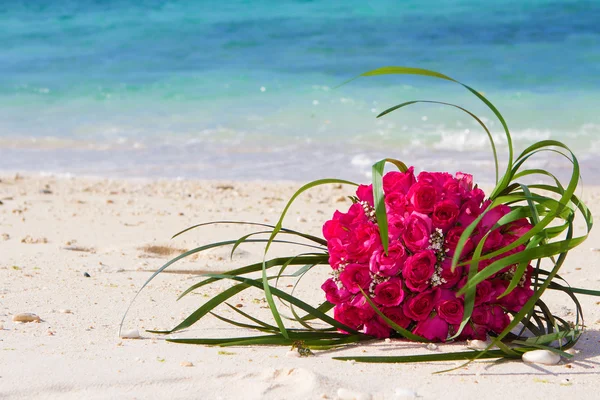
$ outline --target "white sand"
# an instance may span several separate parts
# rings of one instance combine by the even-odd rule
[[[465,344],[442,345],[436,350],[428,350],[424,345],[398,341],[373,343],[335,351],[317,352],[315,357],[290,358],[287,347],[222,348],[168,343],[144,329],[171,328],[227,283],[204,289],[175,303],[176,296],[199,279],[198,271],[220,271],[261,260],[261,246],[245,246],[231,262],[227,249],[216,249],[170,267],[180,273],[162,274],[139,295],[123,327],[140,331],[142,340],[118,339],[117,329],[126,307],[144,281],[171,256],[152,255],[142,248],[149,245],[169,245],[183,250],[218,240],[236,238],[252,230],[233,225],[197,229],[171,241],[169,236],[192,224],[219,219],[234,219],[274,223],[289,196],[301,185],[294,183],[170,182],[116,181],[76,178],[67,179],[3,176],[0,186],[0,277],[0,372],[0,398],[32,398],[85,399],[101,398],[314,399],[357,398],[390,399],[408,398],[414,395],[426,399],[484,399],[570,397],[595,398],[600,389],[600,299],[581,295],[588,329],[576,347],[580,350],[573,361],[547,367],[519,362],[477,362],[464,369],[444,374],[431,373],[460,365],[460,362],[412,364],[361,364],[331,360],[336,355],[400,355],[465,350]],[[301,196],[289,215],[287,226],[320,236],[320,225],[338,208],[348,208],[342,196],[351,194],[351,189],[328,186]],[[573,286],[599,289],[600,251],[600,230],[595,230],[585,244],[571,253],[561,273]],[[209,316],[178,337],[246,336],[251,332],[229,327]],[[301,289],[302,297],[317,305],[321,299],[320,284],[328,272],[325,267],[308,275]],[[246,311],[269,316],[259,292],[249,291],[232,301]],[[562,297],[547,293],[546,300],[557,314],[572,318],[572,305]],[[583,196],[597,219],[600,206],[600,188],[587,187]],[[14,313],[36,313],[43,321],[21,324],[12,321]],[[273,255],[290,253],[290,247],[273,250]],[[222,316],[235,317],[232,311],[223,309]]]

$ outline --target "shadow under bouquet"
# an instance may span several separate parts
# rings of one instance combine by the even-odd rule
[[[220,221],[193,226],[174,236],[202,226],[225,223],[254,225],[263,229],[237,239],[205,245],[185,252],[164,265],[143,285],[142,289],[159,273],[182,258],[216,247],[233,246],[232,254],[243,242],[264,243],[264,260],[220,274],[206,274],[203,279],[186,290],[179,298],[221,280],[231,280],[234,285],[212,297],[174,328],[153,333],[168,334],[183,330],[210,314],[226,322],[259,333],[245,337],[209,338],[169,338],[171,342],[226,346],[249,345],[284,345],[296,347],[304,355],[315,349],[325,349],[377,338],[400,337],[411,341],[428,342],[491,338],[481,349],[470,351],[410,356],[371,357],[336,357],[337,359],[370,362],[405,362],[443,360],[473,360],[479,358],[519,358],[528,351],[542,349],[570,358],[566,351],[577,342],[584,328],[583,317],[577,294],[600,295],[598,291],[570,287],[558,274],[570,250],[583,242],[592,227],[592,214],[575,194],[580,175],[577,157],[562,143],[551,139],[534,143],[515,158],[510,132],[502,115],[481,93],[443,74],[423,69],[403,67],[384,67],[361,75],[409,74],[426,76],[458,83],[472,93],[492,111],[503,127],[508,148],[505,173],[500,174],[494,139],[485,123],[473,113],[457,105],[433,101],[409,101],[390,108],[378,116],[418,103],[434,103],[456,108],[472,117],[488,135],[496,167],[496,185],[488,195],[478,187],[469,173],[423,172],[417,174],[403,162],[389,158],[373,164],[372,184],[362,185],[339,179],[321,179],[302,186],[289,200],[276,225],[234,221]],[[328,184],[354,185],[357,189],[348,210],[336,212],[323,226],[323,238],[282,227],[284,217],[297,197],[313,187]],[[276,285],[284,275],[299,280],[313,269],[329,265],[332,276],[322,284],[324,299],[315,307]],[[228,300],[251,287],[261,289],[272,314],[272,321],[264,321],[228,304]],[[529,159],[543,152],[554,152],[567,159],[572,167],[570,179],[565,184],[548,170],[527,167]],[[574,302],[575,321],[568,321],[553,314],[541,297],[547,290],[562,291]],[[280,234],[295,238],[300,243],[310,243],[314,251],[275,258],[268,258],[269,248],[276,243],[292,241],[279,239]],[[286,326],[274,299],[279,299],[289,307],[293,326]],[[216,314],[215,308],[227,304],[244,322],[233,320]],[[575,215],[583,218],[585,233],[579,237],[574,234]],[[523,184],[523,180],[531,181],[544,178],[548,183]],[[387,165],[395,169],[385,173]]]

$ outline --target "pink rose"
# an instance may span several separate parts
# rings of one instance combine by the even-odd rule
[[[413,332],[415,334],[423,337],[429,340],[436,341],[445,341],[448,336],[449,326],[447,322],[442,319],[439,315],[435,315],[435,316],[427,318],[418,322]]]
[[[429,246],[429,241],[432,230],[432,223],[430,218],[423,214],[413,212],[406,221],[406,227],[404,232],[402,238],[406,246],[410,251],[414,252],[425,249]]]
[[[404,194],[408,193],[410,187],[416,183],[416,180],[414,174],[414,167],[409,167],[406,173],[398,172],[389,172],[383,176],[383,188],[386,195],[393,192],[398,192]]]
[[[475,306],[471,315],[471,320],[474,324],[478,325],[487,326],[491,321],[491,307],[488,305],[478,305],[480,306]]]
[[[390,327],[386,324],[384,320],[377,315],[374,316],[374,317],[364,323],[364,332],[365,334],[379,338],[388,338],[390,335],[390,331],[391,331]]]
[[[363,325],[364,321],[362,312],[358,307],[354,307],[347,303],[342,303],[334,306],[334,318],[338,321],[347,326],[355,330],[357,330]]]
[[[436,189],[440,189],[449,181],[454,179],[451,174],[444,172],[429,172],[423,171],[417,176],[417,181],[421,183],[426,183],[436,188]]]
[[[480,203],[473,200],[468,200],[463,203],[457,220],[457,224],[465,228],[469,226],[480,214],[481,210],[479,206]]]
[[[527,219],[523,218],[512,222],[503,228],[503,232],[504,236],[502,245],[505,246],[513,242],[519,238],[527,233],[533,226],[529,223]]]
[[[388,307],[397,306],[401,303],[404,298],[404,294],[401,278],[395,277],[380,283],[375,286],[374,292],[374,296],[373,300],[378,304]]]
[[[380,309],[385,316],[394,322],[394,323],[403,328],[407,328],[411,322],[409,318],[405,316],[404,312],[402,311],[402,307],[391,307],[387,308],[382,308]]]
[[[431,250],[423,250],[406,259],[402,273],[408,288],[416,292],[424,291],[430,284],[429,280],[435,271],[435,267],[437,260],[435,253]]]
[[[473,176],[470,174],[463,173],[458,171],[455,175],[455,179],[459,182],[460,186],[466,191],[471,191],[473,187]]]
[[[441,293],[439,289],[435,289],[420,293],[404,301],[403,306],[403,311],[405,315],[413,320],[421,321],[428,318],[438,300]]]
[[[373,194],[372,185],[359,185],[356,192],[357,197],[360,201],[364,201],[367,202],[372,208],[374,205],[374,198]]]
[[[397,214],[388,214],[388,235],[391,241],[392,240],[400,239],[406,230],[405,219],[401,216]]]
[[[478,305],[490,302],[496,298],[496,293],[493,286],[491,282],[487,280],[485,280],[476,285],[476,290],[475,305]]]
[[[498,300],[498,303],[507,309],[511,311],[518,312],[534,293],[534,291],[529,287],[521,287],[517,286],[508,294],[502,298]],[[503,281],[506,282],[506,286],[496,286],[496,289],[503,287],[505,290],[508,285],[509,281]],[[500,295],[500,290],[497,290],[498,295]]]
[[[387,213],[392,215],[395,214],[402,215],[407,210],[408,202],[406,195],[399,192],[393,192],[385,195],[385,199],[386,209]]]
[[[500,306],[494,305],[491,310],[491,319],[489,325],[490,329],[499,334],[509,325],[510,321],[509,317]]]
[[[453,298],[455,299],[444,300],[439,303],[436,308],[437,314],[445,321],[450,324],[460,324],[462,320],[464,312],[464,304],[463,300],[458,298]]]
[[[370,224],[365,224],[354,226],[352,230],[350,240],[345,244],[345,248],[349,261],[360,263],[368,263],[374,251],[382,247],[381,241],[378,229],[374,225]]]
[[[372,306],[370,305],[362,294],[358,294],[351,300],[350,304],[360,310],[363,320],[366,321],[372,318],[376,314]]]
[[[371,282],[371,279],[368,267],[365,265],[352,263],[354,264],[348,264],[340,274],[339,278],[347,290],[354,294],[359,293],[361,288],[365,291],[367,290]]]
[[[369,266],[372,273],[388,277],[397,275],[403,266],[406,257],[405,248],[400,242],[394,241],[389,246],[388,251],[388,255],[385,255],[383,248],[376,250],[371,258]]]
[[[328,279],[321,287],[325,292],[327,301],[333,304],[339,304],[347,301],[351,298],[351,293],[347,289],[343,287],[339,289],[337,285],[332,279]]]
[[[443,283],[440,284],[440,288],[454,288],[463,276],[463,266],[457,266],[453,273],[451,266],[453,261],[449,258],[446,258],[442,261],[441,266],[442,270],[440,275]]]
[[[407,195],[410,204],[412,204],[414,208],[414,211],[425,214],[428,214],[432,212],[437,198],[437,193],[435,187],[431,185],[426,183],[419,182],[412,186],[409,191]]]
[[[472,323],[467,323],[458,338],[458,340],[466,340],[471,339],[486,340],[488,330],[487,326],[471,324]],[[452,332],[458,332],[459,325],[452,325]]]
[[[458,217],[459,213],[459,208],[453,201],[449,200],[445,200],[435,204],[432,217],[433,227],[442,229],[445,232],[452,226],[454,225]]]
[[[445,243],[444,248],[450,250],[446,253],[449,257],[453,257],[459,240],[465,228],[463,227],[455,226],[448,231],[445,237]],[[464,245],[462,254],[459,260],[463,260],[467,258],[474,249],[474,245],[472,239],[468,238]]]
[[[443,187],[441,199],[443,200],[452,201],[459,209],[462,204],[463,199],[465,195],[465,191],[460,187],[458,180],[453,179],[446,182]]]
[[[487,211],[480,221],[479,226],[480,230],[484,232],[488,232],[500,219],[502,217],[507,214],[511,211],[510,207],[503,204],[500,204],[492,209]]]
[[[477,186],[474,188],[469,192],[467,194],[464,198],[475,203],[479,205],[480,204],[484,201],[485,197],[485,193],[480,189]],[[488,204],[484,204],[486,205],[481,209],[485,209],[490,202],[492,201],[488,201]]]
[[[485,254],[496,250],[501,247],[503,241],[503,237],[499,229],[495,229],[490,233],[485,240],[483,248],[483,254]],[[478,243],[479,241],[477,238],[476,240]]]

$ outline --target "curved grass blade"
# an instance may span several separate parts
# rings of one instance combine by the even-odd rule
[[[481,119],[471,112],[466,109],[455,104],[437,101],[425,100],[416,100],[402,103],[387,109],[378,115],[376,118],[379,118],[401,108],[414,104],[423,103],[439,104],[453,107],[461,110],[469,115],[477,121],[482,127],[486,133],[489,139],[492,150],[495,166],[495,181],[497,185],[499,178],[499,170],[497,152],[493,137],[491,133],[487,127]]]

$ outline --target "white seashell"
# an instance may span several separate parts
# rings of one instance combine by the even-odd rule
[[[474,340],[467,341],[467,348],[475,350],[484,350],[488,347],[490,343],[486,341],[474,339]]]
[[[298,351],[291,350],[286,353],[286,357],[291,358],[300,358],[300,355]]]
[[[384,342],[385,340],[385,344],[386,342],[387,344],[391,343],[391,339],[389,338],[385,338]]]
[[[418,396],[416,392],[409,389],[403,388],[396,388],[395,391],[395,396],[403,398],[417,398]]]
[[[438,349],[438,346],[437,345],[433,343],[428,343],[426,347],[428,350],[432,350],[433,351]]]
[[[343,388],[339,388],[337,391],[337,397],[341,400],[371,400],[371,396],[372,395]]]
[[[122,332],[120,337],[124,339],[138,339],[141,337],[138,330],[136,329],[131,329],[133,330],[128,330],[124,332]]]
[[[574,348],[570,348],[564,351],[567,353],[573,355],[575,355],[579,353],[579,350],[578,350]]]
[[[548,350],[535,350],[524,353],[522,356],[522,360],[527,363],[534,363],[548,365],[554,365],[558,363],[561,359],[560,355],[559,355]]]
[[[41,320],[40,317],[35,314],[31,313],[21,313],[13,316],[13,321],[16,322],[21,322],[25,323],[32,322],[38,322],[38,324]]]

